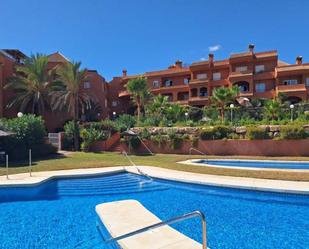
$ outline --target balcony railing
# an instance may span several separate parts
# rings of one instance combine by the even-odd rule
[[[305,84],[297,84],[293,85],[278,85],[276,88],[278,92],[292,92],[305,91],[307,90]]]

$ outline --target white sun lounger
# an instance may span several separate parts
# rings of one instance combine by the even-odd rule
[[[179,232],[168,225],[159,226],[153,229],[150,229],[140,233],[134,234],[124,238],[116,238],[118,237],[149,226],[162,222],[161,220],[145,208],[142,204],[135,200],[125,200],[123,201],[119,201],[100,204],[96,206],[96,211],[102,222],[112,239],[116,239],[119,246],[123,249],[203,249],[202,244],[201,244]],[[179,221],[196,216],[200,216],[204,220],[204,216],[199,212],[194,212],[187,215],[188,217],[181,216],[182,219],[177,218],[171,220],[175,221],[167,223],[175,223],[176,219]],[[205,225],[205,249],[206,247],[206,223],[202,223]]]

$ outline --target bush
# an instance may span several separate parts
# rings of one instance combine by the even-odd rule
[[[157,134],[159,135],[155,135],[151,136],[150,140],[151,138],[151,142],[152,141],[156,144],[157,144],[159,148],[162,148],[164,144],[165,145],[168,140],[168,137],[165,135]]]
[[[89,128],[83,128],[80,132],[80,137],[81,137],[83,141],[81,144],[81,149],[84,151],[89,151],[89,148],[92,143],[96,141],[102,140],[106,140],[108,136],[104,131],[95,129],[96,128],[91,127]]]
[[[212,127],[202,129],[201,133],[200,131],[200,136],[202,140],[209,140],[214,139],[212,140],[220,139],[229,138],[229,137],[231,133],[232,132],[230,128],[226,126],[221,126],[222,125],[218,126]]]
[[[270,137],[268,132],[265,128],[257,127],[247,127],[246,132],[246,137],[251,140],[265,139],[269,139]]]
[[[139,147],[141,143],[140,139],[136,136],[132,136],[128,137],[128,145],[134,149],[140,148]]]
[[[127,114],[122,114],[124,115],[120,115],[115,121],[117,130],[119,130],[121,132],[129,129],[135,126],[136,122],[136,121],[135,117]]]
[[[287,126],[282,126],[280,129],[280,139],[304,139],[308,137],[308,135],[304,128],[302,126],[294,125],[291,125]]]
[[[1,124],[1,128],[7,131],[15,132],[15,135],[1,139],[1,141],[6,152],[9,156],[15,160],[23,159],[28,157],[29,149],[32,149],[32,154],[33,158],[47,155],[52,153],[56,153],[57,149],[46,141],[45,136],[46,136],[46,132],[43,119],[34,115],[24,115],[23,117],[4,120],[2,120]]]
[[[177,149],[180,148],[183,140],[183,137],[175,132],[177,131],[173,129],[169,130],[168,129],[168,134],[167,134],[169,139],[171,143],[171,145],[173,149]]]

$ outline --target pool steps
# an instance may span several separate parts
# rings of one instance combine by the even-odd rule
[[[98,230],[106,243],[105,246],[112,245],[108,248],[136,249],[202,249],[200,248],[207,249],[206,232],[206,224],[205,217],[201,212],[197,211],[176,217],[166,221],[162,221],[147,209],[139,202],[135,200],[125,200],[121,201],[118,201],[100,204],[96,206],[96,212],[100,219],[100,221],[97,226]],[[200,217],[202,221],[203,235],[203,245],[181,233],[168,225],[194,217]],[[100,227],[102,223],[104,227]],[[108,236],[112,238],[106,238]]]

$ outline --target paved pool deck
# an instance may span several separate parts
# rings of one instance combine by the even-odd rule
[[[267,191],[288,193],[309,194],[309,182],[297,181],[272,180],[264,179],[228,176],[212,175],[187,172],[148,166],[138,166],[138,168],[142,170],[142,172],[152,177],[189,183],[195,183],[207,185],[226,187]],[[9,179],[6,179],[6,176],[0,176],[0,187],[11,186],[27,186],[36,185],[48,180],[49,179],[59,177],[89,176],[91,175],[106,174],[118,172],[129,172],[139,174],[137,168],[133,166],[120,166],[116,167],[94,168],[51,171],[33,172],[32,177],[27,173],[9,175]]]

